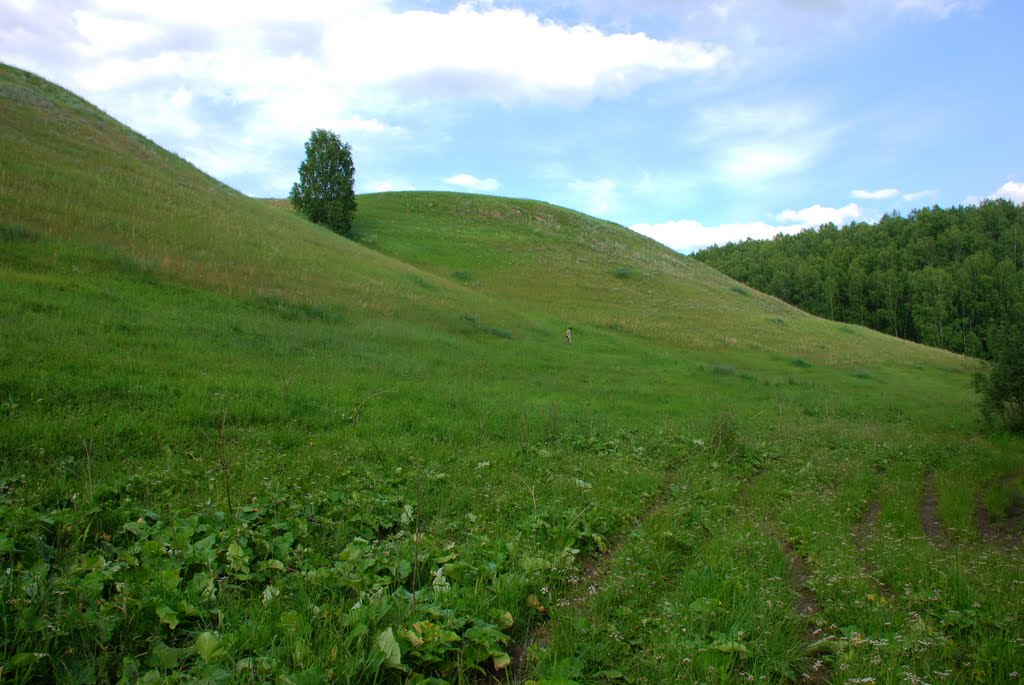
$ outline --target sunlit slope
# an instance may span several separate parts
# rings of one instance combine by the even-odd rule
[[[0,64],[0,220],[5,230],[32,234],[107,252],[122,271],[149,272],[244,298],[270,298],[309,306],[418,319],[441,325],[452,323],[448,314],[462,312],[497,308],[460,284],[428,282],[421,271],[338,236],[293,214],[237,193],[144,138],[70,92],[26,72]]]
[[[422,268],[468,284],[480,291],[507,298],[572,325],[618,331],[692,350],[746,350],[799,356],[821,363],[847,368],[876,363],[961,363],[954,356],[912,345],[862,329],[819,319],[739,284],[708,267],[621,226],[543,202],[441,192],[402,192],[361,196],[355,234],[359,242]]]
[[[954,357],[907,345],[863,330],[824,322],[743,287],[707,267],[614,224],[540,202],[444,193],[398,193],[361,196],[354,244],[269,204],[253,201],[210,178],[63,89],[17,69],[3,66],[0,70],[1,147],[0,210],[4,224],[57,238],[104,245],[137,269],[150,270],[239,295],[278,298],[293,302],[443,321],[469,310],[475,319],[488,310],[510,328],[510,308],[544,320],[662,341],[678,348],[701,350],[754,350],[798,356],[847,368],[890,361],[959,363]],[[426,281],[421,269],[435,275]]]

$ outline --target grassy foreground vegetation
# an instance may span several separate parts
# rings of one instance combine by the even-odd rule
[[[1020,538],[1021,440],[982,434],[971,383],[975,362],[855,327],[813,318],[617,226],[543,203],[441,193],[361,195],[352,241],[306,222],[285,207],[240,196],[50,83],[6,66],[0,75],[0,440],[0,680],[20,683],[197,682],[338,683],[542,682],[1017,682],[1024,663],[1024,584]],[[565,325],[574,325],[576,345],[563,343]]]

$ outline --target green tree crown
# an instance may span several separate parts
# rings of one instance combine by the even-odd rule
[[[354,190],[354,177],[355,173],[350,144],[342,142],[334,132],[323,129],[315,129],[305,144],[306,158],[299,166],[299,182],[293,185],[289,197],[293,206],[311,221],[323,225],[340,234],[344,235],[350,232],[357,205]]]

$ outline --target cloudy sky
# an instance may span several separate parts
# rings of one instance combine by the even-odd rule
[[[830,222],[874,221],[885,211],[974,203],[991,196],[1024,202],[1024,63],[1020,47],[1024,2],[1016,0],[341,0],[335,2],[239,0],[0,0],[0,60],[40,74],[75,92],[215,177],[254,197],[286,197],[312,128],[330,128],[352,144],[359,192],[414,189],[471,191],[544,200],[617,221],[681,251]]]

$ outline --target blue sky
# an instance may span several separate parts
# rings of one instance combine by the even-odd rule
[[[285,197],[294,180],[311,129],[330,128],[352,144],[359,192],[394,190],[461,190],[544,200],[617,221],[681,251],[832,222],[874,221],[887,211],[974,203],[993,196],[1024,202],[1024,61],[1019,46],[1024,6],[1020,0],[485,0],[203,1],[142,3],[132,0],[0,0],[0,60],[38,73],[77,93],[217,178],[254,197]]]

